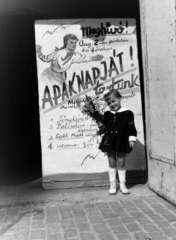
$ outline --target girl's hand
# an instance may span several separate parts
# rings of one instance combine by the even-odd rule
[[[130,148],[132,148],[133,150],[135,143],[134,141],[130,141],[129,144]]]
[[[92,61],[101,61],[103,59],[103,55],[98,55],[100,54],[97,55],[92,57]]]

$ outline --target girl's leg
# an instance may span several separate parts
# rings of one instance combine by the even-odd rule
[[[125,161],[126,153],[117,153],[117,166],[119,178],[120,184],[120,191],[124,194],[129,194],[130,192],[126,187],[125,185],[126,179]]]
[[[112,195],[116,194],[117,190],[116,181],[116,168],[117,164],[116,157],[116,153],[112,151],[108,153],[109,167],[109,173],[110,185],[109,194]]]

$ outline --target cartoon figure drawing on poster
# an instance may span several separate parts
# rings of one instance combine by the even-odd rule
[[[48,55],[46,55],[42,54],[42,46],[38,45],[37,44],[37,49],[36,51],[38,55],[39,58],[44,62],[49,62],[51,63],[50,68],[45,69],[43,73],[42,72],[42,77],[50,80],[54,80],[59,83],[57,84],[61,84],[66,80],[65,75],[66,71],[70,68],[71,64],[76,63],[88,62],[93,61],[101,61],[103,57],[102,55],[98,55],[91,57],[84,54],[79,53],[75,51],[77,46],[78,38],[73,34],[68,34],[63,37],[64,46],[59,49],[56,47],[54,52],[53,52]]]
[[[91,178],[89,174],[102,174],[106,172],[108,164],[106,156],[98,149],[101,140],[96,136],[97,126],[95,122],[81,112],[78,106],[85,103],[85,95],[99,99],[99,103],[102,113],[109,108],[107,107],[102,99],[102,94],[111,89],[118,89],[123,99],[123,105],[133,111],[137,128],[138,136],[137,145],[131,157],[135,161],[127,160],[127,168],[132,169],[145,169],[144,143],[141,100],[139,70],[137,51],[136,27],[134,19],[81,19],[75,20],[42,20],[36,21],[35,26],[38,79],[40,118],[40,123],[42,154],[42,168],[44,180],[52,180],[55,175],[58,180],[65,176],[74,177],[74,179],[81,179],[84,173],[84,178]]]

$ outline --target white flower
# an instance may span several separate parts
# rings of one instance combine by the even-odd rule
[[[105,90],[103,93],[103,97],[110,92],[108,91],[110,90]]]

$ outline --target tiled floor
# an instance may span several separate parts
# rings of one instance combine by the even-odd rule
[[[39,175],[27,176],[25,173],[21,179],[12,176],[1,177],[0,192],[0,240],[66,240],[120,240],[124,239],[141,240],[176,240],[176,207],[161,198],[151,191],[149,189],[147,184],[143,185],[142,184],[131,187],[131,194],[124,196],[118,190],[117,195],[112,196],[108,195],[108,186],[102,187],[56,190],[49,190],[47,191],[42,188],[42,179]]]

